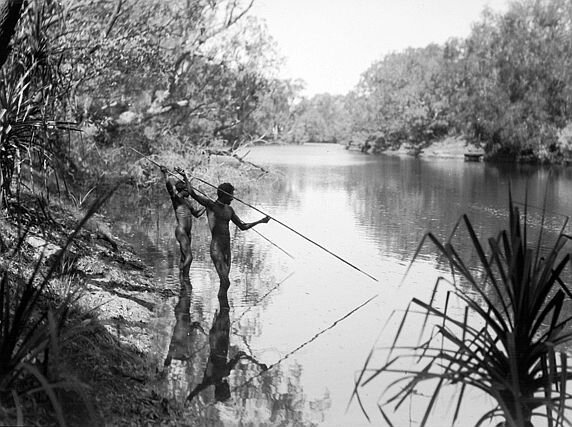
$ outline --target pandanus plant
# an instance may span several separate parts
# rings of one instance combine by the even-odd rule
[[[0,69],[0,208],[6,205],[15,181],[18,192],[22,182],[21,166],[26,164],[31,171],[36,171],[45,176],[49,173],[57,159],[65,153],[65,147],[61,146],[61,136],[73,131],[79,131],[78,124],[61,119],[66,115],[66,104],[71,92],[68,76],[61,71],[62,49],[59,45],[65,19],[63,7],[58,1],[34,1],[26,2],[15,34],[12,41],[13,48],[8,59]]]
[[[568,380],[572,374],[565,348],[572,338],[571,315],[566,310],[566,304],[572,300],[572,294],[565,282],[566,267],[570,261],[570,254],[566,252],[566,244],[571,237],[564,233],[566,223],[551,243],[545,242],[547,235],[543,213],[539,232],[533,243],[528,242],[530,224],[525,201],[523,214],[513,201],[509,191],[509,229],[502,230],[496,237],[488,239],[488,248],[482,245],[469,218],[463,215],[446,242],[441,241],[431,233],[426,234],[415,255],[414,261],[427,241],[432,242],[449,263],[452,275],[447,279],[438,279],[428,303],[413,297],[404,314],[391,346],[385,349],[388,353],[387,362],[380,367],[371,367],[375,348],[371,351],[358,378],[354,392],[360,402],[360,389],[382,375],[398,376],[386,386],[378,406],[383,417],[392,425],[388,407],[395,411],[408,399],[419,399],[424,386],[429,386],[430,396],[424,406],[421,425],[427,425],[446,386],[454,386],[454,411],[451,415],[453,424],[457,424],[470,387],[494,398],[491,408],[483,411],[476,425],[481,425],[487,421],[501,422],[496,425],[515,427],[532,426],[534,420],[542,420],[542,425],[557,426],[570,423]],[[462,224],[466,227],[472,246],[476,252],[480,269],[470,268],[452,242]],[[403,344],[406,323],[415,315],[423,316],[421,339],[413,344]],[[448,292],[438,292],[441,285],[449,287]],[[453,300],[460,302],[460,306],[453,307]],[[445,299],[444,303],[439,300],[438,295]],[[438,425],[444,425],[441,417]]]
[[[90,405],[83,393],[83,384],[67,375],[67,380],[58,378],[59,349],[62,343],[75,337],[85,331],[85,327],[68,325],[68,314],[81,294],[83,288],[76,282],[77,278],[70,276],[69,289],[63,291],[61,295],[49,295],[49,288],[55,282],[57,269],[64,264],[65,255],[80,231],[90,219],[114,193],[117,187],[115,187],[97,198],[71,233],[63,247],[57,254],[47,271],[42,271],[43,257],[42,253],[29,277],[18,277],[0,264],[0,410],[8,407],[11,399],[17,409],[18,417],[17,425],[23,425],[21,397],[33,398],[41,391],[48,397],[52,405],[57,425],[66,425],[65,416],[58,394],[59,390],[72,389],[85,399],[86,407],[91,411]],[[21,237],[9,255],[4,253],[7,262],[22,255],[25,240],[30,229],[23,229],[18,231]],[[4,425],[5,420],[0,412],[0,424]]]

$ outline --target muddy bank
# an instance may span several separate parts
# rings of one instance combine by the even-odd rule
[[[409,156],[414,155],[423,158],[442,158],[463,159],[465,154],[484,154],[484,150],[480,149],[468,144],[463,138],[449,137],[443,140],[434,142],[419,152],[412,153],[405,143],[397,150],[387,150],[382,152],[382,154],[392,155]]]
[[[51,380],[56,382],[65,380],[69,383],[55,388],[66,422],[71,425],[113,426],[118,425],[194,425],[194,417],[182,419],[182,408],[175,408],[154,391],[162,375],[162,360],[151,352],[149,322],[156,307],[175,294],[171,291],[159,289],[155,285],[152,270],[146,266],[127,243],[111,233],[107,218],[96,214],[78,233],[57,265],[58,255],[84,214],[61,202],[45,206],[32,196],[27,196],[19,206],[13,206],[0,222],[2,258],[0,265],[2,271],[26,281],[38,266],[43,275],[53,268],[54,273],[45,297],[35,308],[40,311],[57,303],[68,288],[77,294],[61,336],[67,336],[67,331],[73,331],[73,335],[63,341],[57,355],[57,369],[50,369]],[[0,419],[4,425],[17,421],[18,409],[22,410],[25,424],[54,424],[54,407],[46,396],[29,395],[23,384],[17,391],[20,395],[19,408],[8,400],[3,401]],[[38,367],[47,361],[37,360]]]

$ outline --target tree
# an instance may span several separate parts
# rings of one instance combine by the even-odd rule
[[[101,156],[103,148],[111,150],[124,139],[141,141],[143,151],[186,153],[208,146],[234,147],[257,137],[259,131],[252,117],[268,91],[277,59],[272,41],[263,24],[247,16],[253,0],[177,0],[169,3],[156,0],[120,0],[86,3],[68,0],[66,4],[67,31],[62,43],[66,55],[62,66],[74,82],[75,118],[89,126],[99,148],[88,152],[81,143],[74,144],[82,168],[111,168],[124,164],[120,156]]]
[[[462,60],[464,67],[464,84],[456,99],[457,121],[464,124],[464,130],[469,138],[484,145],[489,155],[504,156],[515,159],[523,159],[556,161],[561,154],[558,149],[557,134],[566,124],[570,105],[571,81],[566,71],[572,64],[572,46],[570,42],[572,18],[570,3],[559,0],[537,1],[526,0],[512,3],[505,15],[493,14],[490,10],[485,13],[481,22],[475,26],[465,45]]]
[[[289,141],[296,142],[296,138],[293,133],[297,116],[297,105],[301,100],[300,93],[303,87],[301,82],[274,78],[267,81],[268,89],[266,93],[262,98],[258,109],[253,115],[253,121],[257,122],[258,132],[264,139],[270,139],[274,141]]]
[[[383,139],[387,145],[397,146],[404,142],[416,145],[422,145],[446,133],[450,127],[446,115],[446,98],[440,85],[442,80],[441,74],[443,63],[443,47],[433,44],[424,48],[416,49],[408,49],[400,53],[392,53],[374,64],[363,73],[353,98],[353,109],[358,108],[366,115],[353,126],[368,134]]]
[[[18,20],[19,20],[23,3],[23,0],[1,0],[0,3],[0,67],[2,67],[6,61],[10,52],[9,45],[13,37]]]
[[[54,47],[54,41],[57,36],[62,20],[61,8],[58,2],[52,1],[43,2],[36,0],[28,2],[20,12],[21,17],[12,38],[12,48],[0,73],[1,84],[0,89],[0,194],[3,203],[10,194],[14,173],[17,172],[17,181],[20,182],[21,167],[25,165],[31,168],[47,171],[52,165],[51,159],[58,158],[57,153],[62,152],[59,138],[61,130],[68,130],[72,129],[65,120],[66,101],[69,85],[58,66],[61,55]]]

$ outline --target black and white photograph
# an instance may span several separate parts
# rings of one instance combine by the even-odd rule
[[[563,427],[572,425],[572,213],[572,0],[0,0],[0,425],[34,427],[371,427]]]

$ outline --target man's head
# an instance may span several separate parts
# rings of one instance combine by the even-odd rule
[[[184,193],[181,195],[185,196],[189,195],[188,194],[187,186],[186,185],[183,181],[180,180],[175,183],[175,189],[176,189],[178,193]]]
[[[215,400],[221,402],[223,402],[227,400],[231,397],[230,387],[227,381],[223,380],[215,384]]]
[[[226,204],[230,204],[230,203],[233,199],[234,187],[229,183],[223,183],[219,185],[217,189],[217,193],[218,199],[222,202]]]

